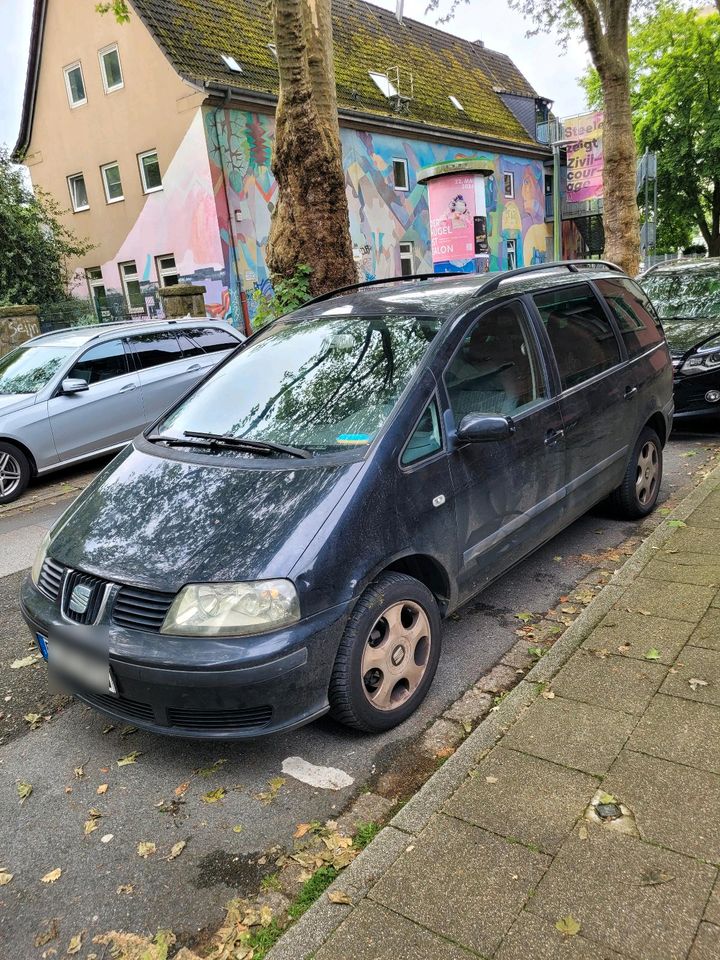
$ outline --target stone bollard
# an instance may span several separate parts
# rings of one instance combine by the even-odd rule
[[[165,287],[159,289],[158,293],[161,299],[165,315],[168,319],[181,318],[189,315],[195,317],[206,317],[206,311],[204,297],[206,290],[204,286],[188,284],[178,284]]]
[[[35,305],[12,305],[10,306],[0,306],[0,356],[4,355],[17,346],[41,333],[38,316],[39,307]]]

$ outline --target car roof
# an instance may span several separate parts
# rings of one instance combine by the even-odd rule
[[[680,273],[692,273],[717,272],[720,268],[720,258],[688,258],[662,262],[649,268],[641,275],[640,280],[652,276],[670,275]]]
[[[203,317],[187,317],[182,319],[120,322],[103,323],[63,329],[42,334],[31,339],[26,344],[69,347],[77,350],[92,341],[98,341],[132,333],[150,333],[205,324],[227,330],[233,329],[228,323]]]
[[[605,277],[625,276],[617,266],[601,261],[565,261],[535,265],[510,271],[479,274],[425,275],[368,282],[337,290],[314,299],[290,315],[293,321],[305,320],[312,317],[348,314],[377,315],[396,313],[405,315],[422,314],[447,318],[461,308],[485,302],[512,293],[523,293]]]

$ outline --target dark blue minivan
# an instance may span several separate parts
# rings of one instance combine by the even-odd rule
[[[639,519],[654,509],[662,476],[662,453],[673,413],[671,363],[660,323],[640,287],[611,264],[577,261],[500,274],[402,279],[360,285],[324,296],[259,331],[118,456],[81,495],[46,538],[22,591],[22,610],[53,672],[73,694],[107,714],[157,732],[192,737],[246,737],[291,729],[330,711],[338,720],[365,731],[384,731],[408,717],[427,694],[441,653],[441,620],[597,503],[608,497],[619,515]]]

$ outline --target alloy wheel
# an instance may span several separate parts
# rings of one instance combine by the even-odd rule
[[[363,688],[368,701],[378,710],[391,711],[401,706],[413,695],[422,681],[428,664],[431,645],[431,630],[428,618],[422,607],[416,602],[407,600],[392,604],[378,618],[370,632],[363,651],[361,668]]]
[[[4,453],[0,452],[0,495],[2,497],[11,495],[21,483],[21,468],[20,464],[14,456],[7,452]]]
[[[639,504],[645,505],[652,501],[655,494],[659,471],[659,459],[658,450],[654,442],[649,440],[642,447],[638,456],[636,479],[636,494]]]

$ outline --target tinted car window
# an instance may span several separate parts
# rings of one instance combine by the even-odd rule
[[[480,318],[467,335],[445,373],[445,381],[452,409],[457,423],[467,414],[476,413],[511,415],[544,396],[545,390],[536,357],[533,343],[528,335],[520,304],[509,304],[492,310]]]
[[[186,328],[183,332],[188,336],[207,353],[232,348],[238,347],[238,341],[224,329],[211,327]]]
[[[625,278],[599,279],[596,284],[614,314],[630,358],[636,356],[660,342],[662,338],[662,332],[658,322],[652,315],[652,309],[645,294],[633,281]]]
[[[401,459],[402,465],[409,465],[425,458],[439,451],[442,447],[442,438],[436,400],[432,400],[426,409],[414,430],[406,446]]]
[[[127,357],[122,341],[117,340],[99,344],[86,352],[76,363],[66,376],[72,379],[81,379],[90,385],[128,373]]]
[[[200,355],[204,355],[205,352],[197,342],[187,335],[185,331],[179,330],[177,335],[182,351],[183,357],[188,358]]]
[[[131,344],[137,360],[141,369],[147,369],[162,364],[171,362],[182,358],[181,348],[174,331],[161,331],[154,333],[141,334],[128,338]]]
[[[538,294],[534,298],[554,350],[563,389],[568,389],[616,365],[621,359],[618,341],[598,299],[587,284],[579,284],[571,287]]]

